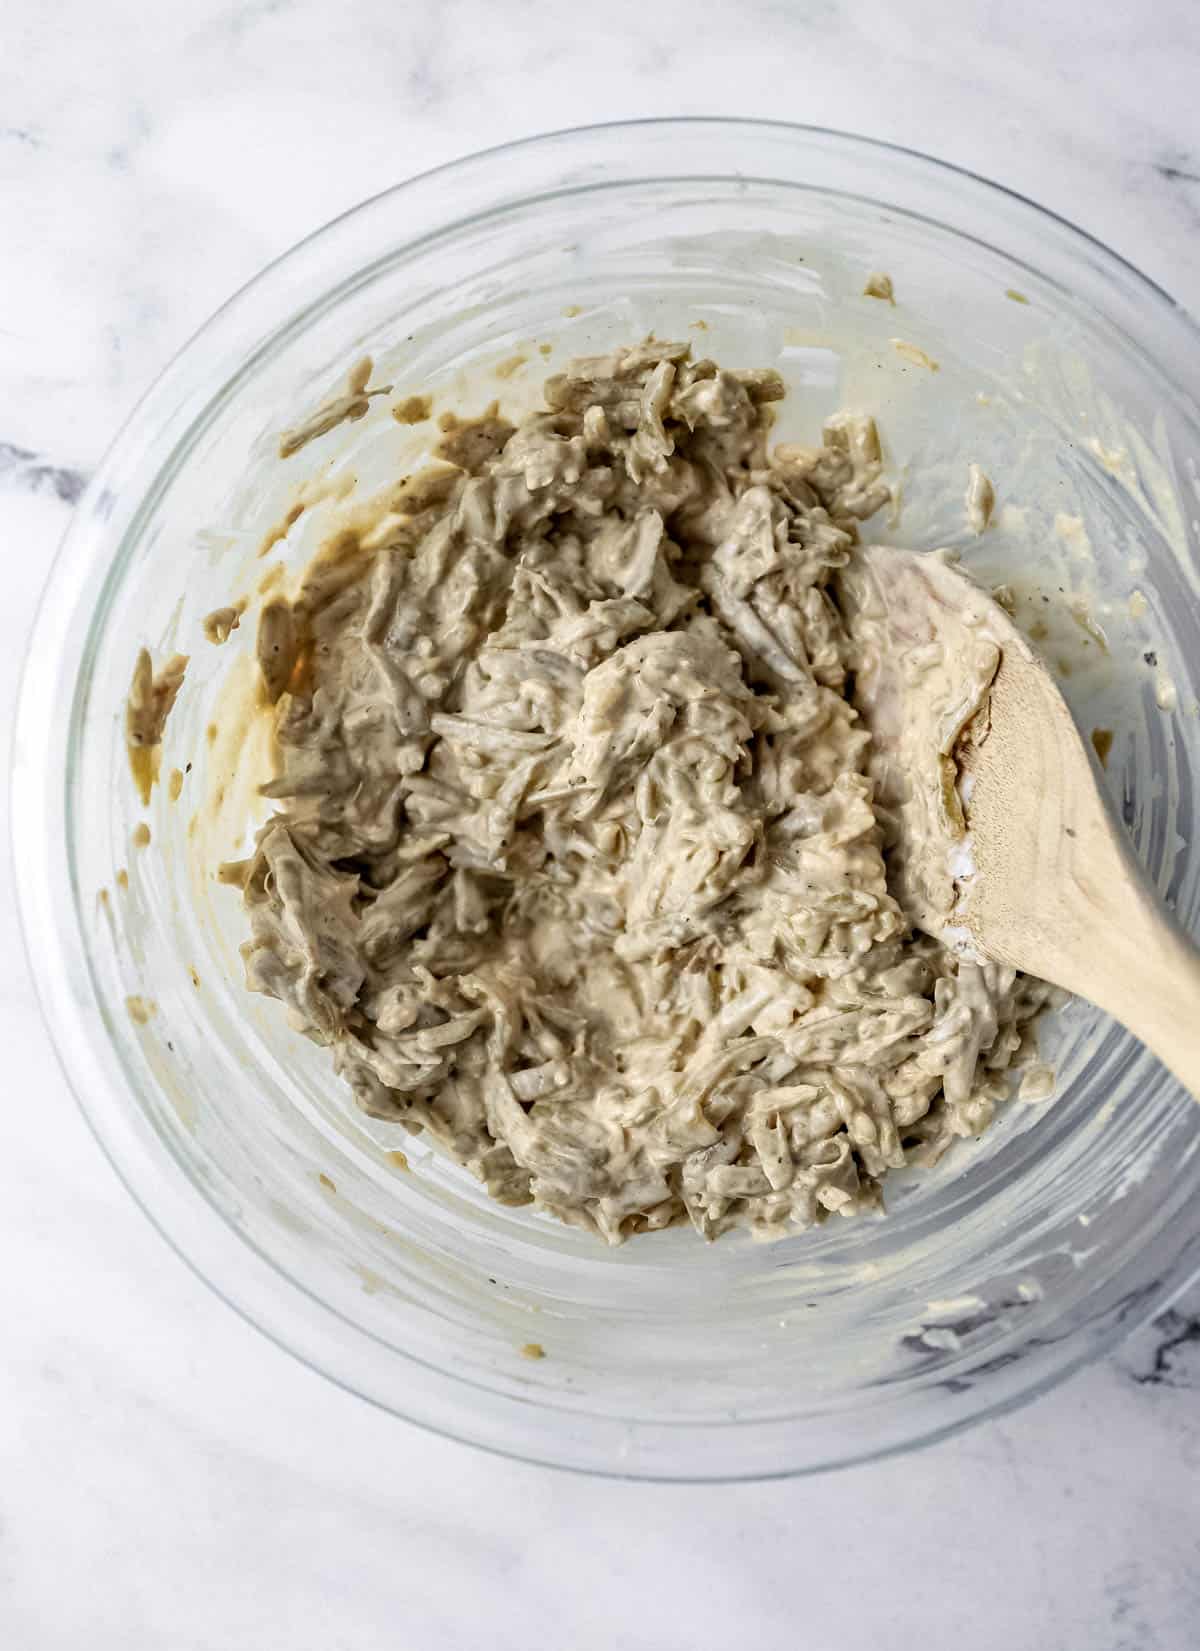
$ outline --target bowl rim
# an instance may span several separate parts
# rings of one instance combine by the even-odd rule
[[[61,819],[69,776],[32,753],[56,753],[52,685],[69,665],[73,694],[83,654],[70,651],[86,626],[84,600],[90,587],[109,576],[124,546],[213,411],[233,394],[240,376],[351,278],[348,274],[265,332],[249,313],[260,295],[347,235],[352,242],[376,210],[452,178],[484,178],[518,156],[546,156],[569,144],[615,145],[665,131],[719,135],[733,147],[769,137],[805,148],[830,148],[860,160],[885,158],[1008,204],[1091,256],[1099,274],[1131,285],[1140,302],[1156,305],[1200,345],[1200,327],[1175,297],[1100,239],[1003,184],[912,148],[820,126],[729,117],[686,116],[600,123],[530,135],[441,163],[370,196],[306,235],[247,281],[187,339],[130,412],[84,491],[61,542],[33,618],[18,695],[10,784],[13,868],[39,863],[34,849],[52,843],[56,868],[70,870],[71,856]],[[271,1340],[345,1389],[422,1427],[511,1458],[607,1476],[698,1483],[788,1477],[901,1453],[938,1440],[1030,1400],[1113,1347],[1124,1335],[1166,1308],[1200,1270],[1200,1235],[1156,1294],[1027,1374],[1029,1378],[1001,1395],[979,1391],[940,1425],[767,1471],[760,1468],[681,1471],[616,1449],[615,1423],[606,1417],[607,1446],[548,1456],[526,1441],[514,1446],[460,1425],[462,1412],[435,1399],[413,1409],[386,1402],[338,1370],[327,1326],[303,1327],[279,1308],[285,1297],[299,1293],[353,1336],[367,1335],[287,1274],[201,1194],[163,1147],[107,1101],[103,1086],[79,1081],[86,1065],[70,1053],[96,1057],[103,1040],[112,1043],[92,981],[81,977],[63,890],[48,877],[13,876],[26,959],[59,1068],[101,1150],[143,1213],[199,1279]],[[232,1291],[226,1282],[239,1274],[212,1260],[215,1245],[231,1260],[255,1255],[261,1275]],[[183,384],[201,350],[207,357],[202,395]],[[491,209],[537,198],[523,181]],[[123,479],[135,468],[150,478],[131,498]],[[470,220],[456,210],[439,221],[438,233]],[[495,1394],[496,1403],[528,1407],[530,1401]],[[777,1435],[787,1422],[750,1424]],[[98,569],[96,552],[108,547],[109,565]],[[697,1431],[697,1423],[685,1423],[675,1437]],[[725,176],[747,176],[731,165]]]

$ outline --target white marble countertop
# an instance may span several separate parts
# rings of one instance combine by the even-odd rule
[[[1025,1410],[919,1455],[816,1480],[710,1490],[595,1482],[498,1461],[391,1420],[310,1373],[237,1319],[170,1253],[119,1187],[83,1125],[43,1033],[19,949],[7,854],[0,864],[0,1036],[7,1074],[0,1116],[0,1323],[0,1644],[18,1651],[244,1651],[559,1645],[576,1649],[746,1643],[850,1651],[872,1646],[1189,1651],[1200,1623],[1200,1288],[1121,1353]],[[168,357],[231,290],[320,221],[413,171],[503,138],[590,120],[665,113],[754,114],[841,126],[924,149],[993,176],[1072,218],[1126,255],[1193,309],[1200,306],[1200,17],[1192,0],[1123,6],[804,0],[566,6],[449,1],[184,0],[155,8],[129,0],[10,0],[0,53],[0,536],[10,641],[0,653],[0,712],[15,696],[18,646],[71,506],[121,418]]]

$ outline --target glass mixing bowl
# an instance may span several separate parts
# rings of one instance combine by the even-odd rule
[[[778,365],[791,386],[782,433],[808,436],[841,404],[878,416],[900,504],[866,531],[910,546],[960,544],[975,567],[1012,585],[1018,612],[1044,641],[1083,725],[1112,732],[1106,781],[1153,876],[1190,929],[1200,922],[1200,858],[1189,843],[1200,737],[1197,330],[1165,294],[1080,231],[993,185],[920,156],[830,132],[746,122],[680,121],[565,132],[467,159],[398,187],[325,228],[263,273],[204,327],[143,401],[83,499],[47,587],[27,667],[16,735],[15,846],[28,949],[63,1066],[105,1151],[155,1224],[217,1292],[282,1345],[380,1406],[451,1435],[525,1458],[600,1472],[684,1479],[790,1474],[910,1447],[1012,1405],[1066,1375],[1168,1302],[1200,1265],[1200,1110],[1128,1036],[1082,1004],[1058,1014],[1044,1036],[1060,1076],[1056,1098],[1037,1107],[1014,1099],[987,1134],[926,1171],[892,1177],[887,1218],[838,1221],[770,1247],[670,1230],[612,1250],[541,1215],[495,1206],[464,1173],[402,1132],[356,1113],[322,1052],[288,1030],[280,1006],[242,989],[240,901],[212,875],[244,824],[258,754],[230,715],[225,679],[247,669],[250,621],[221,649],[201,640],[201,616],[308,554],[341,489],[365,490],[413,462],[426,435],[389,417],[389,400],[281,464],[274,439],[368,351],[398,394],[433,391],[440,407],[530,403],[543,365],[642,336],[682,334],[729,365]],[[192,655],[149,810],[142,810],[125,762],[122,705],[139,645]],[[977,541],[966,532],[961,500],[970,460],[992,476],[999,500],[995,524]],[[258,558],[303,481],[312,507]],[[892,276],[896,304],[862,294],[875,270]]]

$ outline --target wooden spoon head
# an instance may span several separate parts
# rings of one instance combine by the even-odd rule
[[[941,553],[922,555],[867,545],[856,550],[838,588],[857,655],[855,702],[874,738],[871,764],[891,841],[889,880],[912,921],[966,956],[1008,964],[1088,999],[1121,1020],[1200,1098],[1200,954],[1167,914],[1103,800],[1095,762],[1049,672],[1000,606]]]
[[[1100,795],[1091,756],[1050,673],[1003,608],[946,556],[862,545],[841,577],[839,591],[857,652],[855,702],[874,739],[872,763],[881,808],[893,816],[891,863],[897,895],[911,921],[968,956],[993,958],[1070,987],[1088,924],[1075,890],[1129,862]]]

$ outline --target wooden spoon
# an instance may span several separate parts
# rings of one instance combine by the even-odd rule
[[[856,651],[855,703],[871,733],[878,802],[893,828],[892,881],[911,921],[966,955],[1008,964],[1084,997],[1120,1021],[1200,1098],[1200,954],[1162,905],[1103,798],[1095,764],[1050,673],[1002,607],[941,553],[923,554],[863,545],[839,578],[838,590]]]

